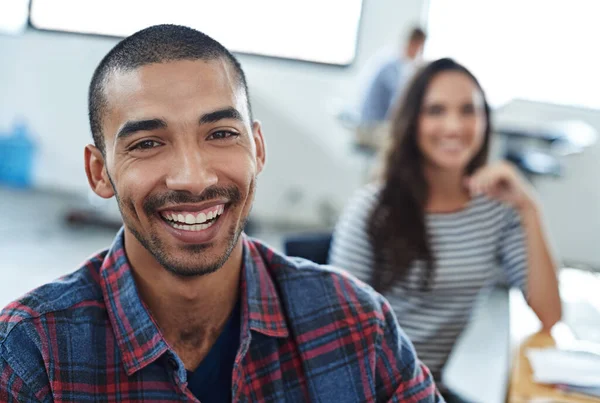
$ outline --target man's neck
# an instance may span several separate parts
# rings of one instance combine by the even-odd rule
[[[208,352],[222,331],[239,297],[239,286],[243,256],[243,247],[241,237],[226,263],[214,273],[196,277],[181,277],[168,272],[152,258],[152,262],[135,262],[130,260],[137,288],[141,298],[147,306],[168,344],[173,347],[188,369],[195,369]]]

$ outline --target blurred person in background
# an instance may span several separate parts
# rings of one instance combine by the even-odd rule
[[[417,27],[412,29],[408,36],[408,40],[403,44],[402,52],[380,65],[371,79],[361,102],[360,111],[360,120],[362,125],[372,125],[389,119],[389,112],[417,67],[421,59],[426,37],[426,33],[420,28]]]
[[[490,110],[479,82],[466,68],[450,59],[440,59],[429,64],[416,73],[392,119],[391,140],[383,159],[384,167],[380,180],[361,189],[348,204],[335,230],[330,256],[332,264],[349,270],[358,277],[372,285],[389,299],[401,325],[413,343],[420,357],[431,370],[446,400],[452,402],[464,401],[443,385],[442,371],[457,339],[467,324],[479,295],[497,281],[500,267],[508,283],[521,289],[546,330],[550,328],[562,317],[556,270],[557,264],[547,241],[539,205],[531,188],[510,164],[503,162],[491,164],[486,163],[491,133]]]
[[[367,150],[372,154],[376,154],[389,130],[389,120],[391,111],[397,103],[405,86],[420,63],[427,35],[423,29],[416,27],[409,32],[407,40],[403,41],[401,52],[385,59],[374,71],[368,81],[359,106],[359,122],[356,130],[356,141],[358,145]]]

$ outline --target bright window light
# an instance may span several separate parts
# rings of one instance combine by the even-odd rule
[[[311,0],[293,1],[271,0],[173,0],[157,2],[142,0],[32,0],[31,21],[34,27],[41,29],[124,37],[150,25],[170,23],[193,27],[213,37],[234,52],[262,55],[338,65],[349,65],[355,57],[357,35],[363,0]]]
[[[600,109],[600,57],[597,49],[600,36],[600,0],[499,0],[493,1],[471,0],[429,0],[428,27],[429,36],[424,55],[428,59],[450,56],[467,66],[479,78],[493,105],[499,105],[516,98],[556,104],[571,105]]]
[[[0,0],[0,34],[19,34],[23,32],[27,25],[29,0]]]

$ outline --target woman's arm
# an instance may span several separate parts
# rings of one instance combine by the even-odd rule
[[[511,205],[519,213],[521,224],[523,228],[525,245],[527,254],[527,298],[528,302],[542,323],[544,329],[548,330],[561,319],[562,311],[557,275],[557,263],[552,253],[547,237],[539,205],[535,198],[534,193],[511,164],[503,162],[484,167],[467,180],[467,186],[473,194],[485,194],[490,197]]]
[[[529,199],[518,208],[522,223],[526,242],[528,275],[527,288],[528,302],[542,323],[544,329],[548,330],[561,319],[562,311],[557,275],[557,263],[552,253],[548,242],[540,209],[538,204],[534,199]]]

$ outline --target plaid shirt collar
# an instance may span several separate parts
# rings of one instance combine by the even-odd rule
[[[170,349],[147,307],[140,298],[124,248],[123,228],[117,235],[105,258],[100,271],[102,291],[111,325],[116,337],[127,375],[131,375],[155,361]],[[255,245],[250,239],[243,235],[243,265],[240,286],[242,321],[242,340],[249,336],[248,329],[273,337],[288,337],[288,331],[283,310],[276,289],[265,262]]]

